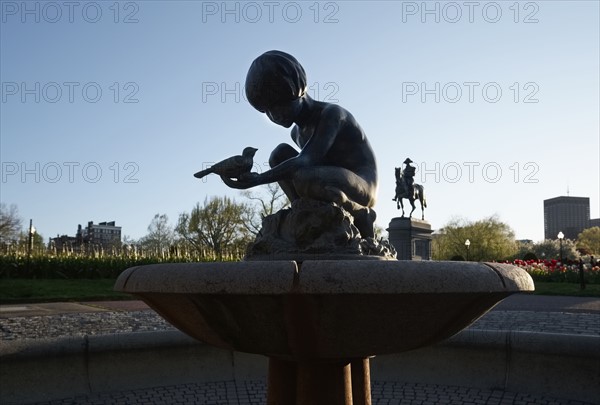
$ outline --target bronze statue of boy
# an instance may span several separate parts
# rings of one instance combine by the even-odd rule
[[[372,149],[364,132],[350,112],[337,105],[314,100],[307,94],[307,81],[304,69],[294,57],[286,53],[274,50],[265,53],[254,60],[248,72],[245,85],[247,99],[254,108],[266,114],[271,121],[286,128],[293,126],[291,133],[292,140],[300,147],[300,152],[288,144],[279,144],[271,154],[269,161],[271,169],[263,173],[252,173],[236,180],[221,175],[223,181],[231,188],[244,189],[277,181],[291,202],[301,197],[338,204],[352,214],[355,224],[363,238],[374,237],[373,224],[376,216],[372,208],[375,203],[378,184],[376,160]]]

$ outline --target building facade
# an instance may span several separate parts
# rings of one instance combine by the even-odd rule
[[[69,251],[81,252],[86,250],[86,248],[96,248],[108,249],[120,246],[121,240],[121,227],[115,225],[115,221],[107,222],[102,222],[95,224],[89,220],[87,227],[84,228],[79,224],[75,237],[66,235],[58,236],[50,240],[51,245],[58,251],[71,250]]]
[[[587,197],[579,197],[562,196],[544,200],[544,233],[545,239],[557,239],[557,236],[561,231],[566,239],[577,239],[578,235],[585,229],[591,226],[594,220],[590,220],[590,199]]]
[[[121,241],[121,227],[115,225],[115,221],[107,222],[101,222],[95,225],[93,221],[89,221],[87,227],[82,229],[82,238],[84,243],[92,245],[99,245],[106,249],[119,245]]]

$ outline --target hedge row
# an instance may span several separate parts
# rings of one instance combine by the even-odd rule
[[[167,262],[189,262],[189,259],[172,257],[163,259],[154,257],[124,257],[118,256],[101,258],[78,256],[57,256],[43,255],[30,257],[10,255],[0,255],[0,278],[11,278],[80,279],[115,278],[124,270],[134,266]]]
[[[25,255],[0,255],[0,278],[88,279],[107,278],[115,279],[122,271],[130,267],[149,264],[200,261],[188,258],[174,257],[141,257],[113,256],[105,257],[67,256],[35,255],[29,258]],[[532,277],[534,281],[547,282],[558,282],[579,283],[579,268],[575,265],[548,264],[537,262],[533,263],[520,261],[515,261],[514,264],[524,268]],[[585,266],[584,275],[586,283],[595,284],[600,284],[600,267]]]

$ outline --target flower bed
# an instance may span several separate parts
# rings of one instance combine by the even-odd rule
[[[516,259],[511,263],[522,268],[528,272],[535,281],[546,282],[561,282],[580,283],[580,266],[579,262],[567,261],[563,263],[557,260],[522,260]],[[591,284],[600,284],[600,266],[596,263],[593,267],[589,262],[583,264],[583,271],[585,282]]]

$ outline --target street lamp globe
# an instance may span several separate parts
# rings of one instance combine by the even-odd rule
[[[469,261],[469,251],[470,245],[471,243],[469,239],[466,239],[465,244],[467,251],[467,261]]]
[[[563,263],[563,243],[564,235],[562,231],[560,231],[557,236],[558,240],[559,238],[560,248],[560,262]]]

